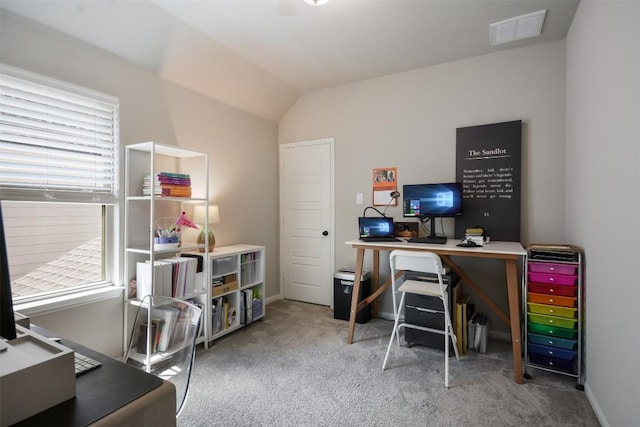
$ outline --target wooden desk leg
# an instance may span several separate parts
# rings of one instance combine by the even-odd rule
[[[520,320],[520,312],[517,271],[517,260],[505,260],[505,264],[508,296],[510,323],[514,364],[515,382],[519,384],[523,384],[522,350]]]
[[[378,289],[379,285],[379,256],[380,250],[373,250],[373,267],[371,287],[371,292],[372,294]],[[378,309],[379,307],[377,299],[375,299],[372,304],[372,317],[378,317]]]
[[[348,344],[352,344],[355,327],[356,318],[357,312],[358,301],[358,297],[360,290],[364,256],[364,249],[358,248],[357,251],[356,264],[354,282],[354,286],[352,292],[351,310],[350,311],[349,325]]]

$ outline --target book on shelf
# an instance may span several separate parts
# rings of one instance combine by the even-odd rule
[[[246,289],[241,292],[240,311],[240,323],[244,325],[249,324],[253,321],[253,289]]]
[[[191,197],[191,182],[189,174],[184,174],[164,172],[160,172],[153,176],[150,174],[146,175],[143,180],[143,195],[151,195],[151,193],[161,196],[184,197]]]
[[[140,326],[136,351],[141,354],[147,354],[147,344],[149,344],[152,354],[157,352],[158,344],[160,340],[160,336],[162,329],[163,323],[161,320],[151,318],[151,328],[148,327],[148,323],[144,322]],[[147,335],[149,328],[151,331],[149,335]],[[148,337],[148,336],[151,342],[147,343]]]
[[[181,257],[173,257],[155,261],[153,272],[149,261],[142,262],[138,262],[136,266],[136,279],[137,287],[136,298],[141,301],[145,296],[151,294],[178,298],[182,298],[194,294],[198,289],[196,277],[197,262],[197,258]],[[155,273],[155,284],[152,290],[152,278]]]

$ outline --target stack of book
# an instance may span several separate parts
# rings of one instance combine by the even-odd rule
[[[168,197],[191,197],[191,182],[189,174],[185,174],[164,172],[156,173],[153,177],[150,174],[145,176],[143,186],[143,195],[149,195],[154,194],[159,196]]]
[[[467,228],[465,231],[465,240],[470,241],[472,241],[478,245],[483,245],[485,242],[485,232],[483,228]]]

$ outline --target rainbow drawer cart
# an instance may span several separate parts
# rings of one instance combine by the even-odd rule
[[[525,328],[525,378],[530,379],[529,369],[538,369],[574,377],[577,379],[576,389],[584,390],[584,314],[583,281],[583,263],[581,250],[572,245],[547,245],[531,244],[527,250],[527,259],[525,287],[523,291],[523,311],[526,315]]]

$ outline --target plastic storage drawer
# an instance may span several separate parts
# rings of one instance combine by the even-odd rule
[[[538,273],[528,272],[529,280],[534,283],[551,284],[565,286],[572,286],[576,284],[577,276],[560,275],[556,274]]]
[[[528,294],[528,301],[531,302],[541,304],[548,304],[571,308],[576,307],[577,302],[577,298],[573,297],[568,297],[530,292]]]
[[[530,352],[534,354],[538,354],[559,359],[566,360],[573,360],[578,352],[571,350],[566,350],[554,347],[535,344],[530,344],[529,347]]]
[[[529,323],[528,326],[529,331],[538,334],[546,335],[554,337],[558,337],[566,339],[575,339],[577,335],[577,331],[574,329],[570,329],[552,326],[551,325],[534,323]]]
[[[575,328],[577,321],[576,319],[571,319],[562,317],[531,313],[528,313],[528,317],[530,322],[535,323],[546,325],[556,326],[557,327],[571,329]]]
[[[568,275],[576,275],[577,269],[577,265],[546,263],[531,262],[527,265],[530,272],[541,273],[555,274]]]
[[[568,350],[575,350],[577,345],[577,340],[572,340],[542,335],[531,333],[528,334],[528,339],[530,343],[549,346],[556,347]]]
[[[534,303],[528,302],[528,308],[529,312],[533,313],[550,315],[571,318],[576,318],[577,313],[577,309],[558,306],[553,305],[541,304]]]
[[[236,258],[234,255],[229,257],[212,259],[212,276],[222,276],[227,275],[237,270]]]
[[[544,284],[529,283],[528,286],[529,291],[537,293],[574,297],[577,295],[577,286],[558,286],[554,285]]]
[[[548,357],[538,354],[530,354],[530,361],[533,363],[546,366],[553,369],[569,372],[575,372],[575,365],[574,361],[565,360]]]

